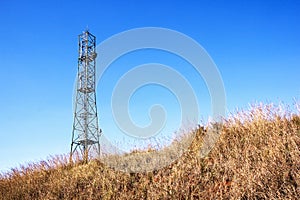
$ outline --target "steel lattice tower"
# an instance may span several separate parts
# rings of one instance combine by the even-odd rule
[[[79,46],[78,65],[77,82],[76,93],[76,97],[74,109],[74,118],[72,136],[71,150],[70,155],[70,159],[72,162],[72,157],[75,152],[79,150],[84,161],[86,162],[90,159],[92,154],[100,157],[100,145],[99,141],[101,130],[98,126],[98,119],[96,102],[95,83],[95,68],[96,64],[95,60],[97,55],[96,50],[96,37],[89,32],[90,31],[86,31],[79,35]]]

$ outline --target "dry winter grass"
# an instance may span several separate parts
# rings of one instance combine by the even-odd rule
[[[199,155],[206,129],[200,128],[194,132],[196,135],[189,149],[178,159],[168,166],[151,172],[139,173],[122,172],[113,169],[96,160],[84,164],[79,161],[74,164],[69,164],[66,156],[54,157],[48,160],[11,170],[0,177],[0,199],[139,199],[300,199],[300,113],[292,113],[282,106],[258,105],[247,111],[242,111],[224,120],[220,127],[220,136],[213,149],[206,157],[202,158]],[[162,150],[166,156],[172,156],[172,145],[166,150]],[[146,157],[150,152],[145,151],[132,153]],[[110,157],[115,162],[122,158]],[[178,146],[174,144],[174,150]]]

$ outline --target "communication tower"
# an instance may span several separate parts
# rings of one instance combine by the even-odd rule
[[[98,119],[96,102],[95,83],[95,77],[96,73],[95,68],[96,64],[95,60],[97,55],[96,50],[96,37],[87,30],[79,35],[79,37],[78,71],[77,75],[76,96],[74,108],[74,117],[71,146],[70,159],[72,162],[72,157],[76,151],[79,151],[84,161],[88,162],[92,155],[100,156],[100,146],[99,139],[101,134],[101,130],[98,126]]]

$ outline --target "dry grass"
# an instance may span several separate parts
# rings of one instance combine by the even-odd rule
[[[220,128],[220,136],[211,152],[205,157],[201,159],[200,152],[205,131],[201,128],[195,131],[195,137],[189,149],[178,159],[168,166],[151,172],[135,173],[116,171],[96,160],[85,164],[78,162],[72,166],[64,156],[52,158],[46,161],[14,169],[0,176],[0,199],[139,199],[300,199],[300,113],[292,114],[286,109],[269,105],[258,105],[247,111],[240,112],[224,120]],[[164,156],[172,156],[172,147],[177,148],[175,143],[165,151]],[[145,157],[152,151],[131,153]],[[113,162],[119,161],[116,157]]]

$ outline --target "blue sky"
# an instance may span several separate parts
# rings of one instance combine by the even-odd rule
[[[204,47],[216,64],[222,76],[227,95],[227,110],[232,112],[236,108],[243,108],[256,101],[273,102],[277,103],[281,101],[292,104],[293,98],[300,99],[300,83],[299,79],[300,69],[300,5],[299,1],[172,1],[67,1],[13,1],[0,1],[1,42],[0,53],[1,64],[0,83],[1,98],[0,111],[0,136],[2,140],[0,148],[0,170],[6,170],[24,163],[44,159],[50,155],[68,153],[70,145],[73,117],[72,104],[73,88],[77,67],[77,36],[88,26],[90,30],[97,38],[98,43],[117,33],[133,28],[146,27],[162,27],[172,29],[183,33],[191,37]],[[148,58],[146,52],[141,52],[132,57],[128,57],[128,67],[136,64],[134,58],[141,58],[138,63],[161,61],[170,57],[169,55],[153,53],[154,57]],[[98,109],[104,122],[109,109],[108,101],[100,90],[101,83],[98,87],[100,99],[98,97]],[[200,106],[205,107],[205,102],[209,103],[207,91],[203,91],[203,100]],[[117,74],[121,70],[111,67],[111,74]],[[189,69],[186,74],[191,76],[190,80],[196,79]],[[137,93],[135,102],[144,99]],[[133,113],[142,111],[133,106]],[[139,115],[135,115],[133,119],[140,121]],[[120,62],[124,65],[126,58],[121,58]],[[199,76],[199,84],[205,84]],[[166,63],[172,64],[172,57]],[[104,126],[100,117],[100,127]],[[177,101],[172,101],[171,105],[175,105]],[[166,98],[173,96],[167,93]]]

